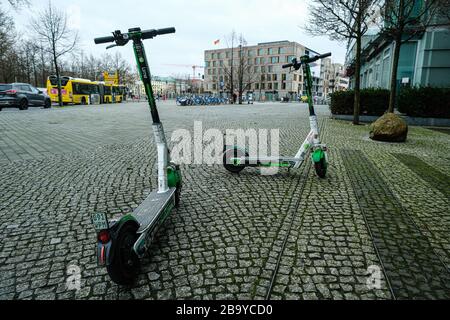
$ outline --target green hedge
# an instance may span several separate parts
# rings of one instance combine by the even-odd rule
[[[450,88],[446,88],[424,87],[416,88],[401,88],[398,101],[398,109],[400,112],[412,117],[439,118],[450,118]]]
[[[361,89],[361,102],[360,115],[377,116],[381,116],[387,111],[389,104],[389,90],[383,89]],[[342,91],[333,93],[331,96],[330,110],[333,115],[353,115],[354,105],[354,93],[353,89],[348,91]]]

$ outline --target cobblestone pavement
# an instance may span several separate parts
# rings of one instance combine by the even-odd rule
[[[45,110],[33,109],[23,112],[7,110],[0,113],[0,299],[344,299],[449,298],[450,224],[448,188],[450,142],[447,134],[422,128],[412,128],[406,144],[386,144],[369,141],[367,126],[355,127],[345,122],[330,120],[326,106],[317,108],[325,141],[330,147],[330,166],[327,180],[318,180],[310,163],[297,170],[281,170],[276,176],[264,176],[256,169],[247,169],[237,176],[229,174],[220,166],[182,165],[184,184],[181,206],[169,217],[145,259],[136,286],[122,289],[111,282],[105,270],[96,266],[94,253],[95,233],[90,222],[90,213],[101,210],[114,218],[130,212],[156,187],[156,153],[151,134],[150,117],[145,104],[130,104]],[[281,128],[281,153],[294,155],[309,130],[307,110],[302,104],[256,104],[251,106],[177,107],[169,102],[161,103],[161,114],[168,136],[178,127],[193,131],[194,121],[203,121],[203,128]],[[81,290],[69,290],[70,265],[81,271]],[[379,270],[379,287],[376,282],[371,270]]]

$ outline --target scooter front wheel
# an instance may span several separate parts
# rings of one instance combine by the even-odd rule
[[[240,173],[245,167],[245,164],[236,164],[231,160],[234,158],[240,158],[248,155],[238,148],[234,146],[234,148],[227,149],[224,153],[223,158],[223,164],[225,169],[230,172],[236,174]]]
[[[318,162],[314,163],[317,176],[322,179],[326,178],[327,170],[327,165],[325,157],[324,157]]]
[[[137,232],[137,226],[129,224],[121,228],[120,232],[114,242],[116,248],[111,262],[107,267],[108,273],[113,281],[117,284],[125,286],[128,286],[133,284],[138,274],[140,266],[139,259],[133,249],[133,247],[138,238]]]

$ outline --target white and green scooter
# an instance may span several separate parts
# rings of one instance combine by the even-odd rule
[[[320,139],[318,122],[314,107],[312,95],[312,82],[311,69],[309,64],[321,59],[331,56],[331,52],[326,54],[312,57],[306,55],[301,57],[299,62],[295,57],[291,63],[283,66],[283,68],[293,68],[298,71],[302,66],[305,77],[305,82],[310,115],[310,126],[311,130],[297,153],[294,157],[249,157],[248,152],[237,146],[224,146],[223,164],[226,170],[235,174],[240,173],[245,167],[273,167],[298,168],[302,165],[309,154],[311,154],[311,158],[317,174],[320,178],[325,178],[327,171],[327,149],[326,145],[322,144]]]
[[[173,209],[179,205],[182,182],[180,167],[170,162],[170,154],[162,124],[158,112],[151,84],[151,75],[142,40],[151,39],[159,35],[175,33],[175,28],[170,28],[155,30],[147,30],[143,31],[139,28],[134,28],[123,34],[119,31],[115,31],[112,36],[94,39],[96,44],[115,42],[115,44],[108,47],[123,46],[132,40],[138,68],[147,96],[153,123],[153,132],[157,147],[158,161],[158,190],[152,192],[138,208],[131,214],[125,216],[118,221],[108,221],[106,214],[102,213],[95,213],[92,217],[93,223],[97,231],[97,258],[99,266],[105,266],[112,280],[120,285],[131,285],[136,279],[139,269],[139,259],[143,257],[149,248],[156,233]]]

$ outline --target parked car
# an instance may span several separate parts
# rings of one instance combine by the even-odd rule
[[[4,108],[11,107],[15,107],[21,110],[27,110],[29,106],[41,106],[45,108],[51,108],[51,99],[40,90],[28,84],[22,83],[13,83],[11,84],[0,84],[0,112]]]

